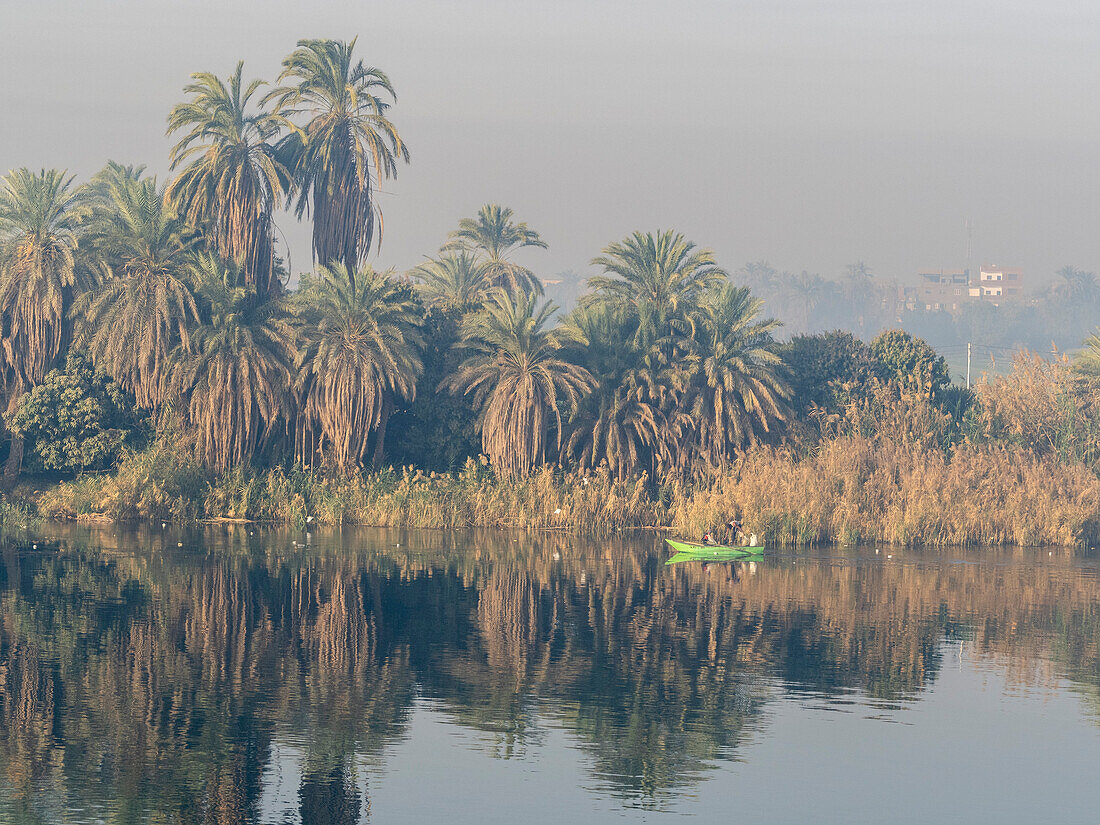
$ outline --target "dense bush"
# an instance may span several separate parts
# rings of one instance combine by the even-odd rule
[[[102,470],[112,465],[120,450],[134,432],[136,423],[132,402],[105,373],[93,369],[87,358],[76,352],[69,354],[65,367],[49,372],[42,383],[21,397],[16,409],[7,423],[12,432],[25,440],[25,450],[31,457],[31,468],[51,472],[76,473],[87,470]]]

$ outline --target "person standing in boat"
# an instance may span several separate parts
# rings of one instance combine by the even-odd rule
[[[742,545],[746,543],[745,533],[743,531],[741,522],[735,518],[731,518],[726,524],[726,530],[725,541],[727,545]]]

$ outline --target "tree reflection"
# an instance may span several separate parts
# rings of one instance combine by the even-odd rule
[[[827,698],[857,692],[892,703],[912,701],[937,677],[943,639],[960,637],[1022,678],[1037,679],[1034,662],[1049,662],[1097,703],[1100,623],[1094,580],[1028,565],[915,563],[831,564],[784,557],[758,564],[664,567],[654,553],[655,540],[623,539],[580,551],[575,540],[555,535],[400,533],[366,532],[332,536],[308,550],[277,530],[255,538],[242,529],[216,529],[188,537],[188,551],[155,534],[74,528],[61,546],[44,552],[7,546],[0,571],[0,786],[9,790],[0,812],[31,821],[58,807],[113,821],[240,823],[276,818],[311,823],[355,823],[369,815],[364,759],[401,738],[417,695],[433,697],[457,723],[482,732],[488,752],[507,759],[539,747],[541,722],[552,718],[592,757],[593,776],[605,791],[648,805],[694,781],[716,760],[730,757],[763,722],[762,708],[782,692],[807,692]],[[265,790],[283,770],[282,743],[301,756],[288,810],[262,809]]]

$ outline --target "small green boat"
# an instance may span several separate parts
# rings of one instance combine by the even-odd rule
[[[764,545],[748,546],[716,546],[693,542],[665,539],[675,552],[672,557],[667,560],[665,564],[671,564],[687,561],[726,561],[761,555],[764,551]]]

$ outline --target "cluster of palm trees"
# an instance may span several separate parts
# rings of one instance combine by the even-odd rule
[[[513,219],[510,209],[488,204],[475,219],[465,219],[436,256],[411,273],[426,304],[460,319],[460,348],[468,354],[457,370],[442,382],[443,388],[470,396],[479,410],[483,450],[499,474],[524,473],[552,458],[587,470],[605,463],[616,476],[686,474],[726,465],[737,449],[770,434],[789,417],[789,391],[774,339],[775,321],[758,319],[760,304],[746,288],[734,286],[712,255],[673,231],[634,234],[607,247],[592,263],[603,271],[589,280],[590,289],[576,308],[553,327],[554,305],[540,300],[542,288],[537,278],[512,260],[512,252],[526,246],[546,246],[537,233]]]
[[[405,275],[376,271],[363,260],[380,239],[382,222],[375,196],[380,179],[394,176],[409,152],[387,114],[394,91],[385,74],[352,58],[355,41],[308,40],[287,57],[275,85],[244,81],[241,64],[228,79],[196,73],[168,120],[174,177],[165,187],[141,168],[111,163],[82,187],[60,170],[15,170],[0,181],[0,379],[9,415],[72,347],[81,349],[159,423],[178,421],[198,459],[216,473],[266,456],[349,469],[382,460],[388,418],[417,392],[425,346],[425,312],[450,316],[460,329],[461,364],[435,390],[466,396],[477,406],[484,451],[499,474],[525,473],[549,460],[568,460],[586,468],[606,461],[616,473],[685,471],[699,464],[720,465],[740,446],[766,432],[786,415],[785,390],[771,334],[775,322],[755,320],[760,305],[732,283],[711,257],[675,233],[637,234],[610,246],[593,262],[604,270],[581,305],[558,324],[537,276],[514,260],[515,250],[547,244],[506,208],[490,204],[459,225],[435,257]],[[293,290],[276,250],[274,216],[284,207],[312,220],[314,268]],[[13,435],[5,475],[10,479],[20,466],[22,443]]]

